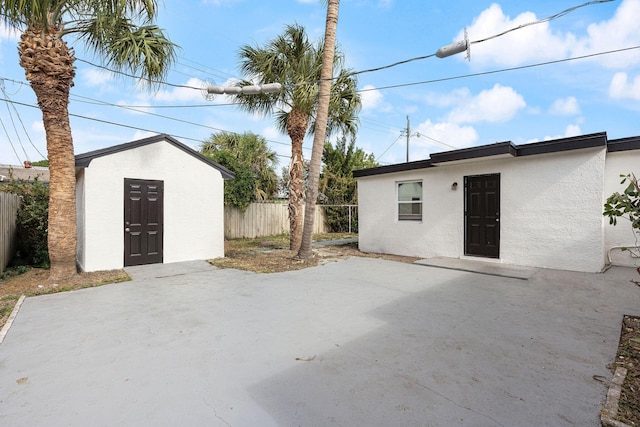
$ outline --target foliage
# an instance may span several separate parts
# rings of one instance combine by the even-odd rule
[[[244,45],[240,50],[240,69],[247,80],[239,82],[237,86],[272,83],[281,83],[282,89],[276,93],[251,95],[238,95],[237,100],[240,106],[248,112],[273,116],[279,130],[290,137],[292,145],[288,184],[288,205],[290,225],[290,248],[297,252],[302,240],[302,219],[304,192],[302,143],[306,135],[315,133],[320,96],[318,82],[321,78],[324,44],[323,40],[315,44],[310,42],[303,26],[295,25],[288,25],[282,34],[262,46]],[[322,131],[330,135],[336,132],[347,134],[355,134],[358,122],[357,115],[361,107],[361,99],[357,89],[357,79],[344,67],[344,55],[336,48],[333,63],[329,62],[328,66],[334,70],[328,99],[329,105],[327,122],[321,125]],[[322,97],[323,103],[328,97]]]
[[[46,159],[44,160],[37,161],[32,163],[32,166],[41,167],[49,167],[49,161]]]
[[[21,200],[19,209],[17,213],[16,224],[18,239],[18,250],[21,258],[25,259],[30,264],[43,267],[49,267],[49,257],[47,248],[48,230],[48,210],[49,186],[36,178],[33,182],[12,179],[5,187],[4,191],[19,195]]]
[[[0,280],[6,280],[10,278],[18,276],[27,272],[31,269],[30,268],[29,266],[22,265],[18,265],[18,266],[11,267],[4,270],[0,275]]]
[[[51,172],[58,178],[51,182],[51,197],[49,203],[52,214],[48,221],[47,230],[49,242],[48,251],[51,261],[49,280],[53,282],[76,275],[76,259],[77,243],[74,151],[68,110],[69,96],[75,75],[75,55],[73,47],[67,45],[67,39],[83,44],[87,51],[93,53],[105,65],[117,71],[142,77],[149,86],[157,86],[164,79],[176,57],[175,46],[154,22],[158,12],[157,0],[75,0],[71,1],[49,0],[3,0],[0,4],[0,18],[6,26],[18,30],[21,34],[18,44],[19,62],[36,96],[38,105],[42,113]]]
[[[290,178],[289,167],[283,166],[280,172],[280,176],[278,179],[278,195],[285,198],[289,198],[289,184]],[[303,161],[303,188],[306,193],[308,183],[309,169],[309,161]]]
[[[268,147],[265,138],[249,132],[239,134],[228,132],[221,132],[213,135],[203,143],[201,150],[203,154],[235,173],[235,179],[225,181],[224,200],[227,205],[235,206],[243,210],[253,201],[269,199],[274,196],[278,188],[278,180],[274,167],[277,163],[276,153]]]
[[[323,154],[323,161],[324,165],[320,181],[319,189],[323,197],[318,197],[323,204],[336,205],[357,205],[357,184],[353,174],[353,170],[378,166],[373,155],[365,153],[362,149],[356,147],[354,137],[348,144],[345,137],[339,139],[334,148],[330,143],[326,143]],[[326,207],[327,219],[331,232],[344,232],[349,230],[349,221],[348,208],[340,207]],[[357,215],[352,215],[351,231],[357,232]]]
[[[615,192],[605,202],[603,215],[608,217],[611,225],[617,225],[617,218],[621,217],[630,221],[636,244],[636,248],[626,248],[623,250],[635,250],[637,254],[640,250],[640,244],[638,243],[640,236],[640,186],[638,180],[633,173],[619,176],[624,179],[619,183],[623,185],[629,182],[623,193]]]
[[[319,81],[322,62],[323,41],[314,44],[309,41],[304,27],[297,25],[288,25],[282,34],[270,41],[263,47],[246,45],[240,48],[240,67],[243,74],[258,81],[240,81],[237,86],[272,83],[276,82],[282,84],[282,90],[276,93],[252,95],[241,95],[237,97],[241,107],[252,113],[274,114],[279,131],[290,135],[289,120],[292,110],[303,112],[307,117],[306,129],[313,135],[318,96],[318,84],[301,84]],[[327,136],[339,131],[346,134],[355,134],[357,127],[357,114],[361,107],[361,98],[357,91],[357,79],[344,66],[344,55],[339,48],[336,49],[333,67],[335,78],[332,84],[331,90]]]

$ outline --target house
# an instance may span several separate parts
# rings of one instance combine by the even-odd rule
[[[20,166],[0,165],[0,182],[8,182],[12,178],[18,180],[23,180],[29,182],[33,181],[37,178],[41,182],[48,183],[50,178],[49,169],[48,167],[32,166],[30,162],[25,162],[25,166]]]
[[[75,156],[76,172],[78,242],[77,257],[80,268],[85,271],[116,269],[134,265],[177,262],[224,256],[223,197],[223,181],[235,177],[232,172],[171,137],[164,134]]]
[[[633,173],[640,177],[640,136],[609,141],[605,132],[522,145],[505,142],[432,154],[430,159],[354,171],[358,184],[359,224],[359,246],[362,251],[424,257],[444,257],[490,261],[508,264],[589,272],[601,272],[612,256],[616,265],[640,265],[637,258],[619,250],[621,246],[635,246],[633,232],[628,222],[620,220],[614,228],[602,214],[604,202],[614,191],[624,191],[619,174]]]

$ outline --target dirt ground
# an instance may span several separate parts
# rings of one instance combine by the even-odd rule
[[[289,242],[287,236],[270,237],[253,239],[240,239],[225,241],[225,258],[212,259],[208,262],[220,268],[233,268],[263,273],[271,273],[303,269],[325,263],[356,256],[382,258],[394,261],[412,263],[420,258],[389,255],[364,253],[358,250],[357,243],[352,243],[340,245],[334,245],[314,248],[314,257],[309,260],[301,260],[295,259],[295,254],[289,250]],[[340,239],[352,237],[356,235],[340,234],[318,236],[315,240]]]
[[[375,257],[399,262],[414,263],[418,258],[400,256],[365,253],[358,250],[357,244],[352,243],[314,248],[314,258],[304,261],[295,259],[295,254],[287,249],[289,244],[287,236],[225,241],[225,257],[208,261],[219,268],[232,268],[264,273],[271,273],[302,269],[351,257]],[[80,274],[73,282],[56,285],[46,285],[48,270],[38,269],[30,269],[25,273],[0,279],[0,329],[4,325],[20,295],[32,296],[98,286],[105,284],[130,280],[129,276],[122,270],[117,270]],[[625,316],[621,329],[620,342],[616,359],[610,366],[613,372],[617,366],[624,366],[629,370],[623,387],[617,419],[631,426],[640,426],[640,318]],[[315,240],[324,240],[346,238],[356,236],[345,234],[317,236]]]
[[[640,426],[640,317],[625,316],[622,323],[620,342],[615,362],[609,367],[614,371],[617,366],[626,367],[628,371],[622,389],[619,404],[619,411],[616,419],[631,426]]]

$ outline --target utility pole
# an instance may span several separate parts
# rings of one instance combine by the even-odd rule
[[[407,120],[406,137],[406,162],[409,162],[409,151],[410,133],[411,129],[410,128],[410,121],[409,116],[407,116]]]

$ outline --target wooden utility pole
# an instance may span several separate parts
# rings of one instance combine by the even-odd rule
[[[410,134],[411,130],[410,127],[410,121],[409,116],[407,116],[407,120],[406,137],[406,162],[409,162],[409,152]]]

